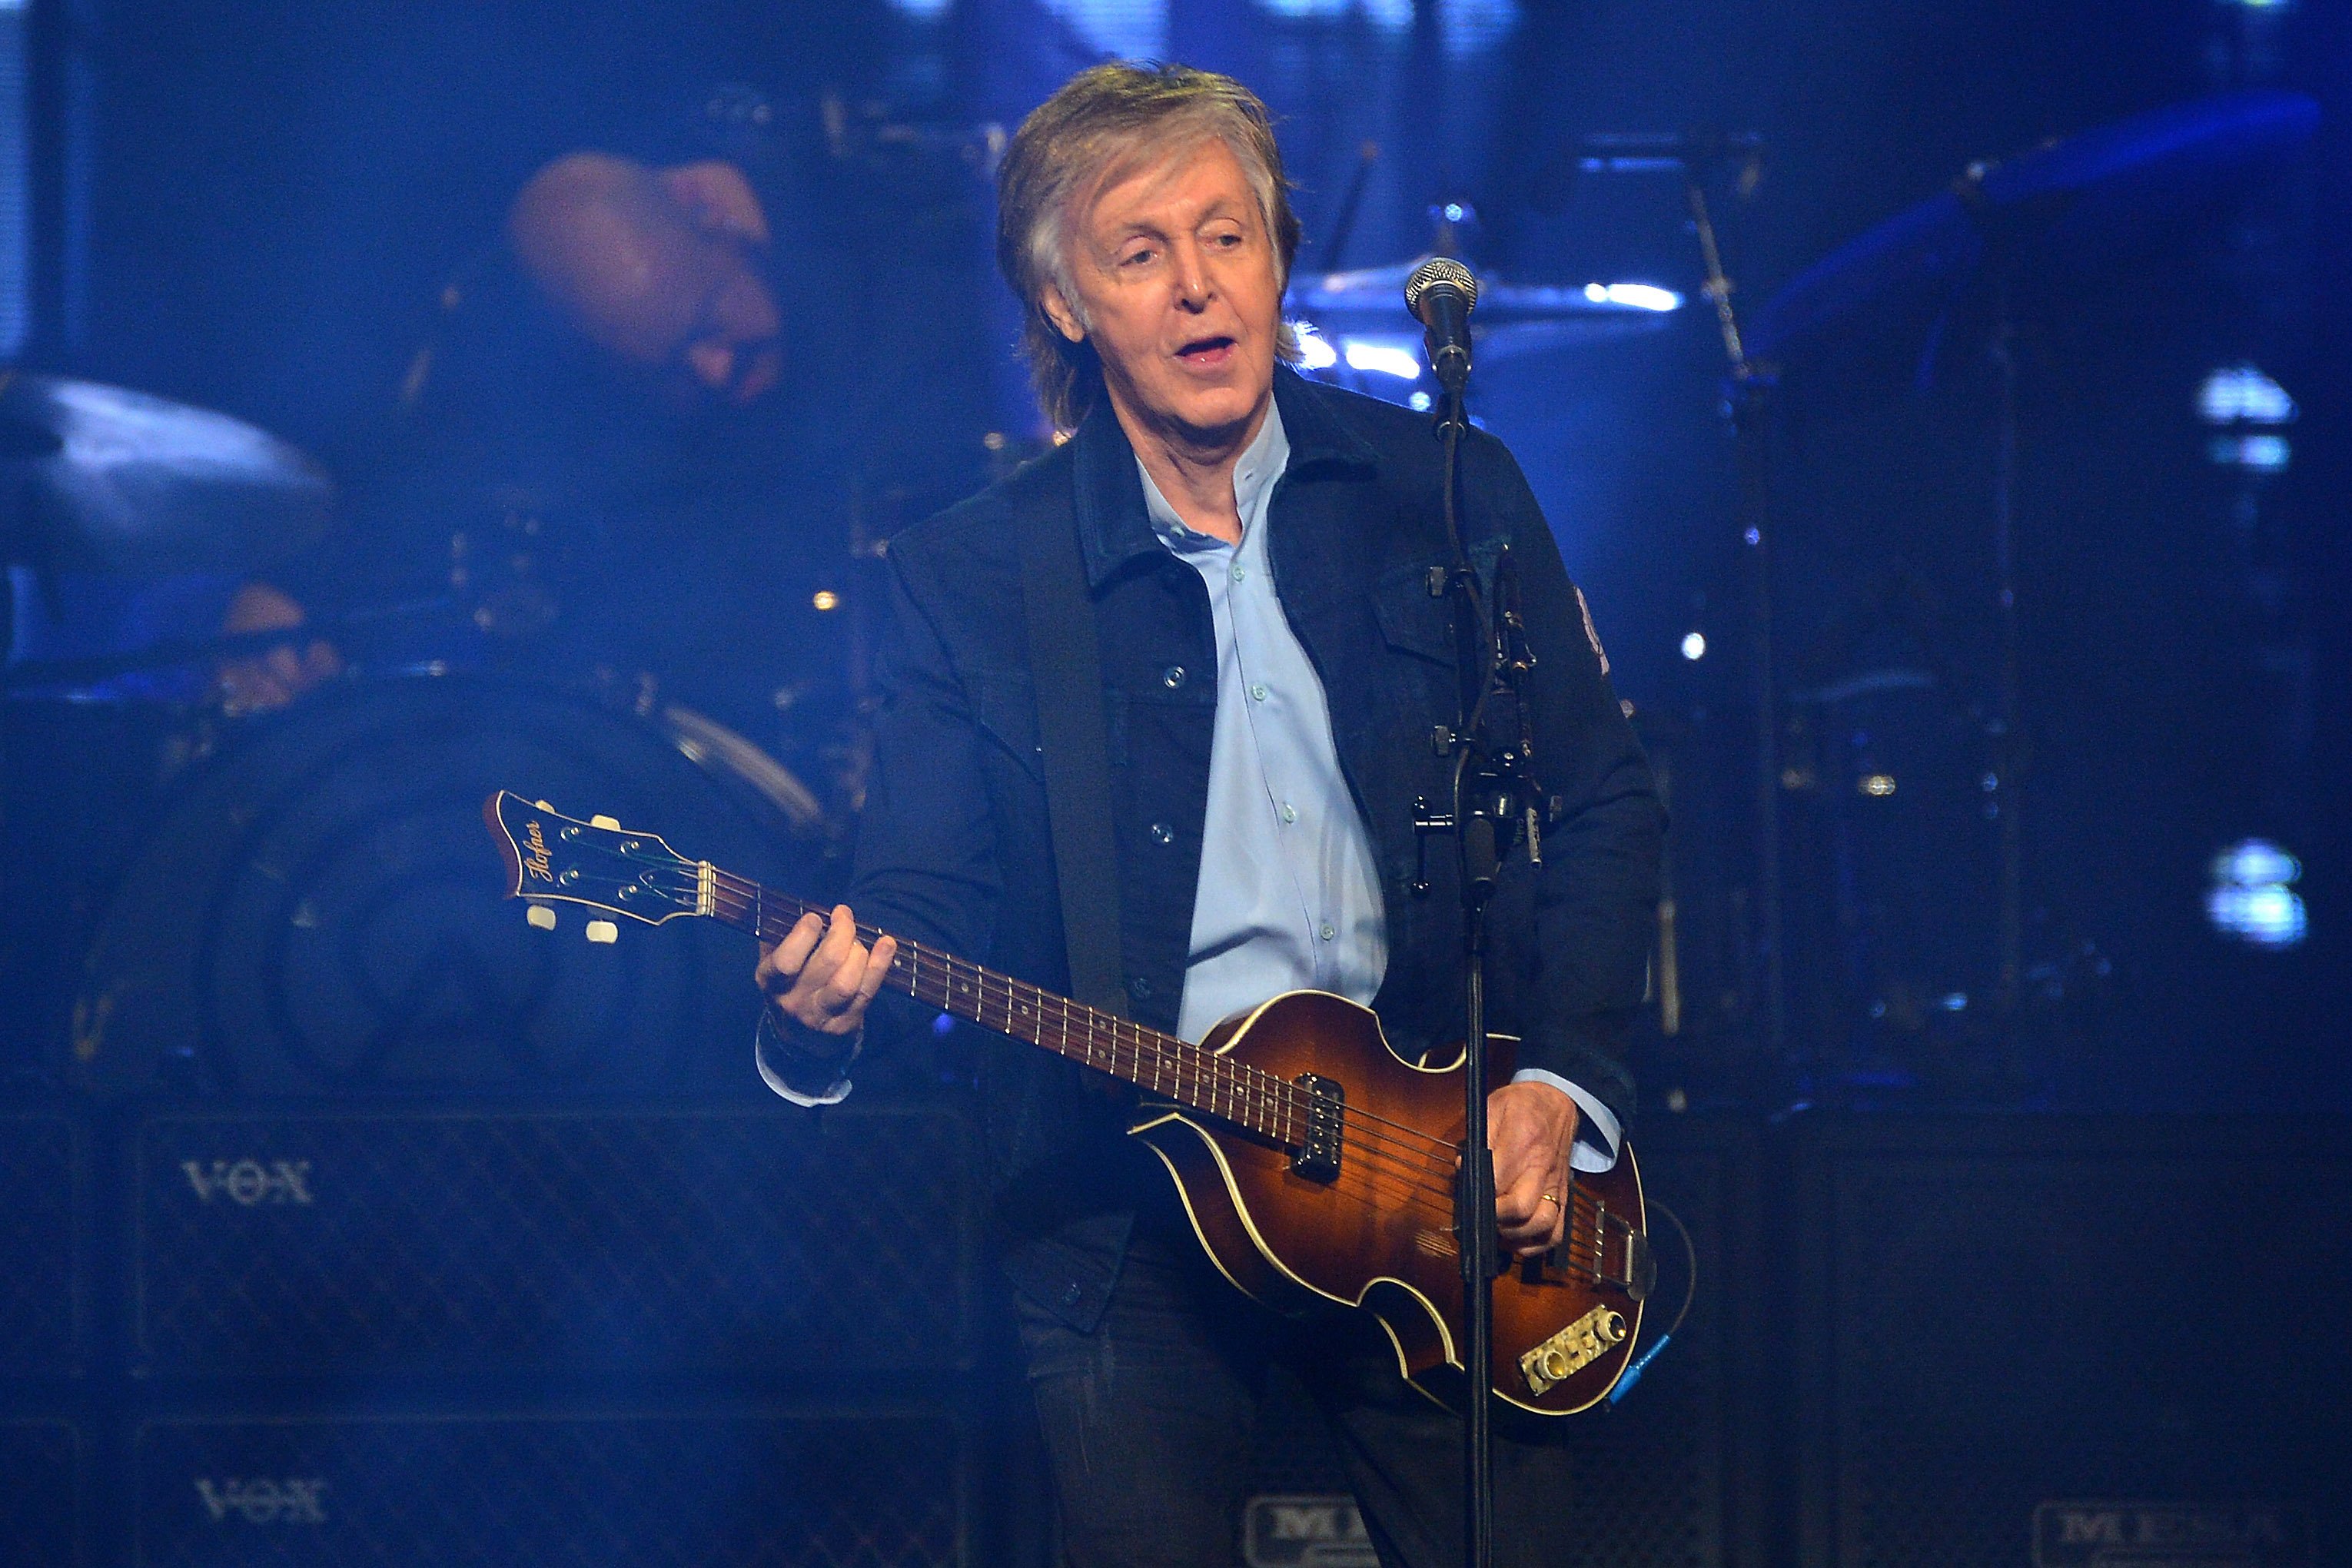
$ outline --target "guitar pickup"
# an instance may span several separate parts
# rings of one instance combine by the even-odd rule
[[[1290,1165],[1294,1173],[1309,1180],[1326,1184],[1336,1181],[1341,1171],[1345,1110],[1344,1087],[1336,1081],[1308,1072],[1293,1081],[1307,1093],[1306,1127]]]

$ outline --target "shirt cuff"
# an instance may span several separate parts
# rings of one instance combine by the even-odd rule
[[[847,1097],[853,1087],[845,1069],[862,1050],[863,1034],[837,1066],[833,1081],[823,1089],[812,1090],[795,1086],[786,1079],[778,1063],[791,1059],[795,1054],[775,1026],[770,1010],[763,1005],[755,1035],[754,1063],[763,1082],[776,1094],[796,1105],[814,1108],[839,1103]]]
[[[1577,1138],[1570,1153],[1571,1169],[1595,1174],[1611,1170],[1617,1162],[1622,1141],[1622,1126],[1613,1112],[1580,1087],[1557,1074],[1538,1068],[1526,1068],[1514,1073],[1512,1083],[1538,1082],[1553,1087],[1569,1096],[1580,1111]]]

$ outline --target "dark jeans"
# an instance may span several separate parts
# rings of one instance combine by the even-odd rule
[[[1219,1275],[1192,1237],[1139,1226],[1097,1331],[1083,1335],[1024,1299],[1019,1300],[1022,1337],[1034,1400],[1055,1476],[1068,1561],[1076,1568],[1230,1568],[1238,1562],[1239,1518],[1250,1475],[1254,1432],[1269,1363],[1279,1358],[1294,1372],[1321,1410],[1384,1568],[1435,1568],[1462,1563],[1461,1424],[1402,1380],[1387,1337],[1367,1313],[1336,1311],[1292,1322],[1250,1301]],[[1569,1556],[1575,1501],[1567,1457],[1555,1447],[1496,1432],[1497,1563],[1532,1567]]]

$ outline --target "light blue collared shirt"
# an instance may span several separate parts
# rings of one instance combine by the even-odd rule
[[[1270,402],[1264,426],[1236,463],[1233,483],[1243,538],[1234,545],[1187,527],[1138,458],[1150,523],[1164,546],[1202,574],[1212,606],[1218,658],[1217,699],[1201,864],[1177,1032],[1196,1043],[1221,1019],[1288,990],[1318,988],[1369,1005],[1383,980],[1388,955],[1382,891],[1370,839],[1339,763],[1324,686],[1281,607],[1270,565],[1267,513],[1290,451],[1278,411]],[[1569,1094],[1582,1112],[1582,1135],[1571,1157],[1576,1168],[1598,1172],[1613,1165],[1621,1132],[1613,1114],[1580,1087],[1550,1072],[1527,1068],[1513,1080],[1545,1082]]]

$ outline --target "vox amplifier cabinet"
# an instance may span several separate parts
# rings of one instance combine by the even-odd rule
[[[73,1119],[49,1110],[0,1110],[0,1379],[53,1379],[71,1376],[81,1369],[85,1339],[87,1188],[84,1132]]]
[[[1619,1405],[1542,1424],[1537,1429],[1566,1451],[1572,1490],[1561,1504],[1575,1519],[1573,1568],[1715,1568],[1760,1563],[1765,1520],[1759,1486],[1769,1459],[1746,1446],[1758,1441],[1759,1389],[1752,1385],[1758,1358],[1748,1347],[1755,1312],[1758,1142],[1748,1129],[1707,1118],[1659,1116],[1636,1129],[1646,1199],[1672,1209],[1690,1229],[1698,1261],[1697,1289],[1687,1320]],[[1255,1491],[1245,1507],[1239,1556],[1245,1568],[1341,1568],[1375,1560],[1324,1426],[1303,1389],[1277,1368],[1259,1423]],[[1689,1277],[1679,1240],[1670,1222],[1654,1209],[1649,1221],[1660,1277],[1641,1331],[1644,1348],[1671,1325]]]
[[[271,1562],[319,1565],[410,1563],[757,1563],[766,1568],[851,1564],[945,1568],[971,1561],[970,1446],[960,1425],[940,1411],[894,1414],[792,1412],[535,1414],[373,1417],[151,1416],[134,1434],[134,1563],[141,1568],[209,1568]]]
[[[2032,1117],[1832,1121],[1808,1130],[1799,1157],[1803,1280],[1797,1294],[1803,1560],[1811,1563],[2133,1568],[2233,1568],[2352,1561],[2352,1126],[2340,1120]]]
[[[88,1443],[78,1423],[50,1415],[0,1415],[0,1560],[16,1568],[79,1568],[84,1561],[78,1526],[84,1514],[89,1479]]]
[[[820,1380],[954,1374],[973,1354],[976,1236],[968,1129],[954,1110],[882,1106],[812,1113],[777,1102],[775,1108],[252,1111],[150,1115],[133,1131],[130,1332],[134,1371],[150,1376],[333,1375],[399,1368],[454,1376],[521,1368],[761,1371]]]

